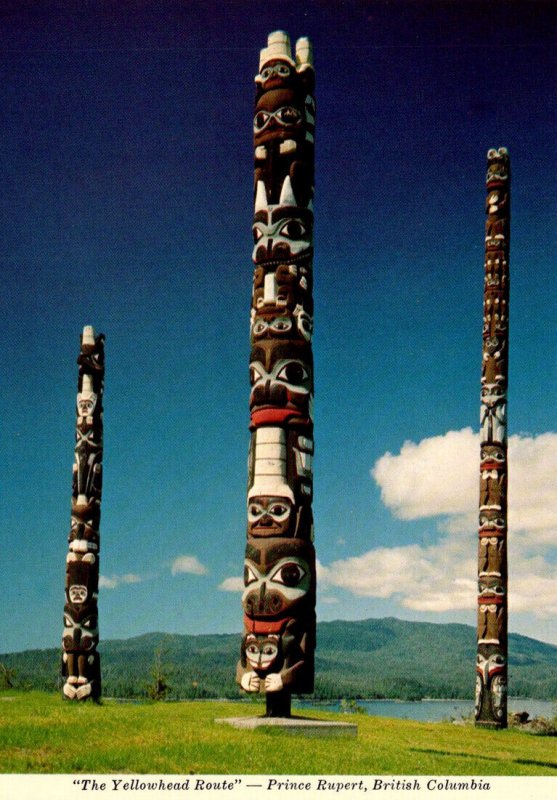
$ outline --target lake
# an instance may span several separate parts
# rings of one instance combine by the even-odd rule
[[[473,713],[473,700],[432,700],[410,701],[384,700],[357,700],[357,705],[362,707],[367,715],[431,722],[471,717]],[[530,718],[539,717],[553,718],[557,713],[557,701],[547,701],[532,699],[523,699],[509,698],[508,705],[509,714],[516,712],[528,711]],[[304,710],[315,709],[337,711],[342,710],[341,701],[321,702],[316,702],[309,700],[292,700],[293,710]]]

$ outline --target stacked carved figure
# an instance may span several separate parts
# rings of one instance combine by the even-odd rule
[[[475,712],[477,724],[495,727],[507,727],[507,429],[506,416],[508,369],[509,240],[510,234],[510,166],[506,148],[488,150],[486,215],[483,350],[481,390],[480,433],[481,443],[479,521],[477,667]]]
[[[78,382],[75,458],[73,468],[73,485],[69,550],[66,561],[63,651],[64,696],[69,699],[83,700],[89,698],[98,699],[101,691],[99,658],[97,647],[99,639],[98,629],[99,535],[102,481],[103,423],[102,401],[104,377],[104,335],[96,336],[92,327],[86,325],[81,338],[81,350],[78,359],[79,371]]]
[[[261,51],[260,68],[256,80],[256,103],[254,121],[254,146],[255,166],[253,248],[254,276],[251,314],[250,397],[250,442],[247,508],[248,517],[243,599],[244,629],[237,679],[244,691],[266,693],[267,716],[289,716],[291,693],[313,692],[315,632],[315,562],[312,507],[313,403],[313,365],[312,352],[313,302],[312,293],[314,149],[315,102],[311,45],[306,38],[298,40],[293,58],[288,36],[282,31],[269,35],[267,47]]]

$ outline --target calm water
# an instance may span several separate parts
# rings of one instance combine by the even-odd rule
[[[357,702],[369,715],[432,722],[469,717],[473,714],[473,702],[468,700],[425,700],[413,702],[409,701],[379,700],[362,700]],[[511,698],[508,702],[508,713],[527,711],[531,718],[540,716],[552,718],[557,712],[557,702],[528,699],[515,699]],[[293,701],[293,708],[300,710],[316,709],[338,711],[342,710],[340,701],[328,703],[317,703],[310,700]]]

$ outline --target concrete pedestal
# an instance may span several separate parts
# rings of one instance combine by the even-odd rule
[[[357,725],[350,723],[311,719],[302,717],[259,717],[235,717],[214,719],[216,724],[227,724],[239,729],[252,730],[259,728],[270,728],[279,729],[288,734],[299,734],[314,737],[333,737],[342,736],[357,737]]]

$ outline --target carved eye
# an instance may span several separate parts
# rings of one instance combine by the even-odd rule
[[[260,504],[253,502],[248,505],[248,513],[249,519],[253,521],[258,519],[264,512],[264,510]]]
[[[253,330],[254,335],[258,336],[261,335],[267,330],[268,326],[267,322],[263,320],[258,320],[255,324]]]
[[[288,220],[285,225],[281,227],[280,233],[285,237],[289,239],[298,241],[303,239],[307,232],[307,228],[298,220]]]
[[[273,67],[266,67],[266,68],[262,70],[261,75],[262,79],[265,81],[274,74],[275,70]]]
[[[287,65],[283,64],[280,64],[275,67],[275,72],[282,77],[288,77],[290,74],[290,69]]]
[[[293,385],[302,385],[304,381],[308,379],[309,374],[302,364],[296,361],[292,361],[283,366],[277,375],[277,379]]]
[[[257,244],[261,239],[264,235],[263,231],[256,225],[252,228],[253,239],[255,244]]]
[[[273,581],[284,585],[288,587],[294,587],[298,586],[302,579],[306,575],[306,571],[298,564],[293,562],[283,565],[272,577]]]
[[[258,580],[257,576],[255,574],[248,564],[244,564],[244,585],[247,586],[252,583]]]
[[[283,503],[277,502],[273,502],[267,510],[272,517],[277,520],[281,520],[287,516],[290,510],[288,506]]]
[[[253,365],[251,365],[250,368],[250,383],[252,386],[263,377],[259,370]]]
[[[292,326],[291,320],[287,317],[277,317],[273,322],[271,326],[272,329],[277,332],[282,332],[290,330]]]
[[[259,648],[257,644],[253,643],[246,647],[246,653],[249,655],[254,656],[258,656],[259,654]]]
[[[276,116],[279,122],[285,125],[296,125],[300,123],[302,118],[300,112],[295,107],[286,106],[281,108],[276,112]]]
[[[257,132],[263,129],[268,122],[271,116],[268,112],[264,111],[259,111],[256,115],[254,119],[254,130]]]
[[[274,643],[265,644],[262,651],[263,655],[270,656],[274,656],[276,655],[278,650],[277,645],[273,644]]]

